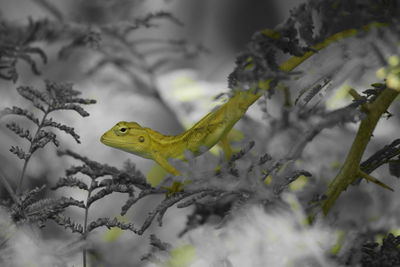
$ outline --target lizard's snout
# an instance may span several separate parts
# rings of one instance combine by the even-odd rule
[[[100,138],[100,142],[104,143],[106,138],[105,135],[107,134],[104,133]]]

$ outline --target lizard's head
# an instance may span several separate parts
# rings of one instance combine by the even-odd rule
[[[145,128],[141,127],[138,123],[134,122],[129,122],[121,121],[109,130],[103,134],[100,140],[105,145],[115,148],[144,157],[148,158],[150,154],[151,150],[151,140],[148,133]]]

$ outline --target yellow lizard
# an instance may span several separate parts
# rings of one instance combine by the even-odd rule
[[[262,96],[264,90],[268,90],[271,80],[265,80],[258,83],[259,90],[236,91],[228,101],[215,110],[210,112],[192,127],[181,134],[176,136],[167,136],[160,133],[149,128],[145,128],[135,122],[131,122],[121,121],[101,136],[101,142],[106,145],[156,161],[162,167],[170,173],[174,175],[180,175],[180,172],[167,161],[170,159],[184,159],[184,155],[185,151],[190,151],[196,156],[208,150],[219,142],[222,146],[226,158],[230,158],[232,152],[227,139],[227,134],[239,119],[244,115],[247,110],[258,98]],[[300,57],[294,56],[290,58],[280,65],[280,70],[287,72],[292,70],[318,51],[326,47],[330,44],[341,39],[356,35],[358,30],[354,29],[350,29],[335,34],[329,37],[322,42],[312,46],[312,50]],[[280,38],[279,33],[269,30],[265,30],[261,32],[271,38]],[[372,26],[381,26],[381,24],[372,23],[363,29],[367,30]]]
[[[221,106],[216,110],[209,113],[188,130],[177,136],[167,136],[160,133],[149,128],[145,128],[135,122],[128,122],[122,121],[118,123],[101,137],[101,142],[109,146],[146,158],[154,160],[166,170],[174,175],[179,175],[179,171],[174,168],[168,161],[168,159],[184,159],[184,155],[185,151],[189,151],[196,156],[208,150],[220,141],[226,158],[230,158],[232,153],[227,138],[228,133],[234,125],[245,113],[250,105],[256,101],[261,95],[261,93],[253,93],[238,91],[228,102]]]

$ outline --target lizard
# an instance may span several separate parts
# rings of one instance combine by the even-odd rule
[[[220,142],[224,152],[225,158],[230,159],[232,152],[227,137],[229,132],[236,123],[245,114],[247,110],[262,94],[261,92],[253,93],[242,91],[238,91],[226,103],[206,115],[189,129],[181,134],[174,136],[170,136],[164,135],[150,128],[146,128],[135,122],[120,121],[113,127],[102,135],[101,142],[106,145],[146,158],[151,159],[155,161],[168,172],[176,176],[181,174],[168,161],[168,159],[184,159],[184,155],[186,151],[190,151],[195,157],[201,154]]]
[[[269,89],[272,79],[257,82],[257,90],[254,88],[242,91],[235,91],[230,99],[224,104],[207,114],[189,129],[178,135],[174,136],[170,136],[164,135],[150,128],[146,128],[135,122],[120,121],[109,130],[102,135],[100,141],[105,145],[156,161],[160,166],[170,173],[177,176],[181,173],[167,161],[170,159],[185,159],[184,155],[185,151],[190,151],[194,156],[198,156],[218,143],[222,146],[226,160],[233,154],[226,136],[239,119],[241,119],[249,107],[263,95],[265,91]],[[280,65],[279,69],[284,72],[289,72],[313,55],[324,48],[337,41],[349,37],[354,36],[358,33],[358,29],[349,29],[332,35],[321,42],[311,47],[310,51],[306,52],[301,56],[292,56]],[[260,32],[274,39],[280,38],[280,33],[268,29]],[[376,23],[372,23],[363,29],[367,31],[372,26],[383,26]]]

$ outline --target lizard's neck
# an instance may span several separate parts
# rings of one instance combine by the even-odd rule
[[[181,134],[173,136],[163,134],[159,132],[153,130],[149,128],[144,128],[149,135],[151,139],[152,147],[153,152],[162,154],[165,158],[181,158],[186,148],[184,140],[184,136],[187,131],[186,131]]]

